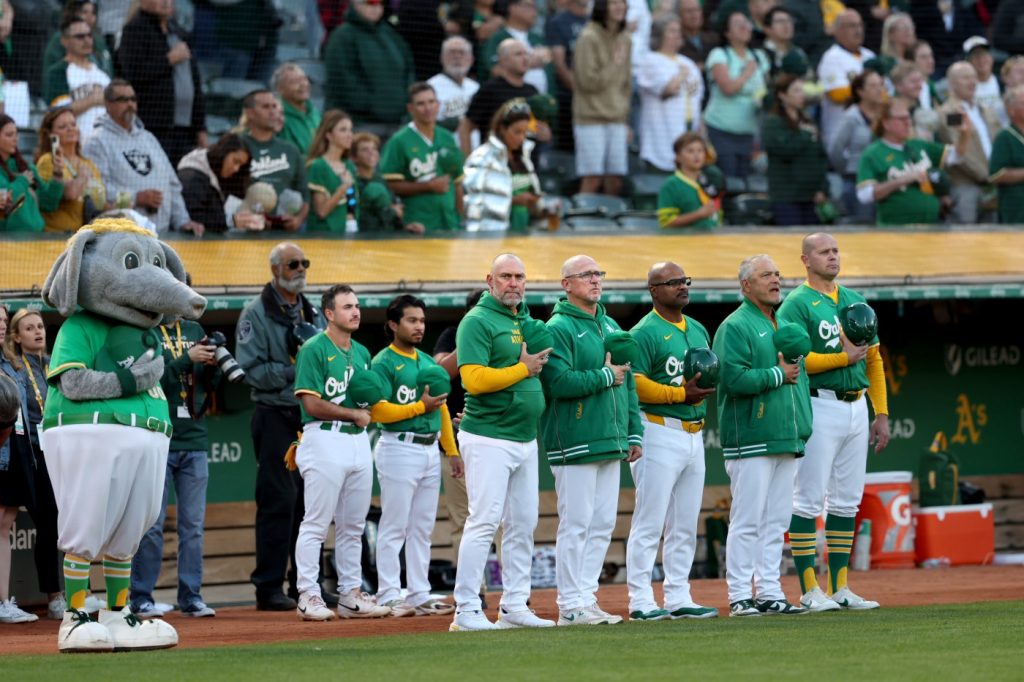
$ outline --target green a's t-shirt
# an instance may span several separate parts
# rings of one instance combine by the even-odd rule
[[[49,384],[44,410],[44,420],[55,418],[59,415],[78,415],[98,413],[109,415],[134,415],[144,423],[146,419],[151,417],[170,423],[169,406],[164,392],[159,383],[146,391],[132,395],[109,399],[76,401],[65,396],[58,388],[60,375],[69,370],[80,369],[97,370],[97,358],[106,345],[108,334],[116,326],[112,320],[85,311],[76,313],[64,321],[56,336],[46,380]],[[153,331],[139,328],[140,348],[143,334]],[[98,371],[109,371],[104,368]]]
[[[442,195],[430,192],[404,198],[404,223],[422,223],[428,232],[459,229],[460,223],[455,204],[456,186],[462,180],[464,159],[452,133],[440,127],[435,127],[433,141],[428,141],[411,123],[392,136],[385,145],[381,155],[380,172],[383,178],[389,181],[428,182],[438,177],[446,175],[450,178],[449,190]]]
[[[305,167],[301,154],[294,144],[275,137],[265,142],[257,141],[247,133],[242,137],[251,154],[250,177],[252,182],[266,182],[273,187],[278,196],[286,189],[291,189],[301,194],[305,202],[309,202],[309,189],[306,182]]]
[[[490,393],[474,394],[466,390],[464,414],[459,430],[483,436],[519,442],[536,440],[540,417],[544,410],[545,400],[539,377],[527,377],[504,389]],[[485,292],[476,306],[464,316],[457,329],[456,342],[458,365],[478,365],[498,369],[506,368],[518,364],[523,342],[521,324],[530,317],[526,304],[522,302],[515,314]]]
[[[418,389],[418,379],[420,368],[432,364],[436,364],[432,358],[418,349],[415,350],[415,357],[411,357],[396,349],[392,344],[383,349],[373,358],[372,365],[374,370],[385,376],[392,391],[387,402],[403,405],[413,404],[419,400]],[[405,420],[381,425],[383,431],[402,432],[412,432],[424,434],[435,434],[441,431],[441,410],[434,411]]]
[[[1012,125],[998,133],[993,141],[989,165],[990,176],[996,176],[1006,168],[1024,168],[1024,133]],[[1001,223],[1024,224],[1024,183],[997,184],[999,219]]]
[[[307,183],[310,194],[317,193],[329,198],[343,182],[324,157],[318,157],[308,164],[307,171]],[[320,218],[311,206],[306,224],[307,232],[335,232],[342,233],[346,231],[346,222],[348,218],[348,208],[346,198],[342,199],[325,219]],[[354,182],[356,177],[356,169],[350,160],[345,160],[344,164],[348,170],[353,180],[353,188],[356,193],[356,213],[353,217],[358,218],[358,184]]]
[[[657,201],[657,214],[659,225],[664,229],[680,215],[693,212],[699,209],[711,199],[704,195],[707,201],[703,200],[701,196],[703,192],[698,184],[677,170],[672,176],[668,177],[659,190]],[[683,228],[702,228],[707,229],[716,227],[720,225],[720,214],[717,212],[711,216],[697,221],[688,225]]]
[[[777,312],[778,321],[796,323],[807,330],[811,341],[811,352],[821,354],[842,353],[843,349],[840,333],[839,311],[852,303],[865,302],[863,296],[845,287],[837,285],[839,293],[837,303],[829,296],[816,290],[806,282],[788,294]],[[854,365],[809,375],[809,386],[839,392],[855,391],[865,389],[869,386],[866,361],[862,360]],[[876,335],[869,345],[877,345],[879,341]]]
[[[662,317],[653,309],[629,331],[640,348],[632,368],[635,373],[644,375],[653,382],[664,385],[683,386],[689,378],[683,376],[684,355],[689,348],[710,348],[710,337],[705,327],[691,317],[684,315],[685,331]],[[688,421],[699,421],[706,417],[707,409],[706,400],[696,405],[680,404],[658,404],[640,403],[640,409],[646,413]]]
[[[326,332],[321,332],[303,344],[297,355],[294,394],[301,399],[301,394],[309,394],[343,407],[355,409],[359,407],[347,396],[347,388],[355,370],[368,370],[371,362],[370,353],[365,347],[353,339],[350,347],[347,351],[337,346]],[[303,424],[322,421],[308,414],[302,405],[301,412]],[[354,426],[348,422],[334,422],[347,427]]]
[[[867,184],[879,184],[925,169],[938,169],[942,167],[948,147],[942,144],[913,139],[908,139],[901,150],[877,139],[865,149],[860,158],[857,177],[858,188]],[[940,203],[932,183],[928,182],[924,185],[917,183],[901,188],[877,203],[876,216],[878,225],[900,225],[920,223],[937,223],[939,215]]]

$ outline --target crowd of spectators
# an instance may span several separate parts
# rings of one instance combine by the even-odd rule
[[[124,210],[159,232],[219,233],[262,230],[405,233],[490,229],[526,230],[535,218],[569,207],[570,201],[542,201],[542,194],[630,196],[635,172],[665,179],[693,175],[680,165],[680,138],[695,133],[706,148],[699,199],[721,211],[733,194],[762,191],[774,224],[878,223],[882,205],[919,191],[939,205],[931,222],[974,223],[1003,219],[1012,212],[998,201],[1017,189],[1016,159],[1024,150],[1024,134],[1012,121],[1024,80],[1024,60],[1010,0],[846,2],[835,0],[494,0],[431,2],[416,0],[319,0],[306,22],[325,31],[318,64],[277,58],[283,18],[276,0],[138,0],[133,11],[127,2],[0,0],[0,63],[12,109],[0,123],[0,231],[70,231],[104,210]],[[223,77],[251,80],[235,129],[208,134],[207,73],[212,62]],[[499,162],[507,213],[494,222],[476,215],[485,197],[470,197],[463,164],[478,148],[487,168]],[[45,105],[33,159],[28,162],[20,100],[25,89]],[[905,166],[871,170],[862,153],[879,139],[907,158]],[[509,122],[497,114],[511,101],[527,113],[525,140],[509,148]],[[909,115],[907,135],[879,136],[893,110]],[[911,156],[897,138],[939,144],[937,156]],[[872,190],[898,176],[920,178],[891,192]],[[186,4],[189,31],[176,21]]]

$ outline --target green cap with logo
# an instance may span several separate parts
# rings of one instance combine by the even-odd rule
[[[849,340],[856,345],[865,345],[871,342],[877,334],[878,324],[876,313],[867,303],[857,302],[844,307],[839,313],[839,320],[844,333]]]
[[[420,369],[418,374],[417,381],[418,395],[422,396],[425,387],[429,385],[430,389],[430,395],[435,396],[451,393],[451,379],[447,371],[439,365],[435,364],[428,364]]]
[[[684,355],[683,362],[683,375],[688,379],[692,379],[699,371],[701,375],[697,382],[698,387],[704,389],[714,388],[719,381],[720,367],[720,361],[716,354],[709,348],[688,348]]]
[[[631,334],[623,331],[609,332],[604,339],[604,347],[606,352],[611,354],[611,362],[616,365],[631,364],[635,362],[639,351],[638,344]]]
[[[803,326],[793,323],[782,323],[774,334],[773,339],[776,350],[781,353],[786,361],[791,363],[800,357],[806,356],[811,352],[812,346],[808,332]]]
[[[520,329],[529,354],[535,354],[545,349],[553,347],[553,337],[546,324],[537,319],[529,318],[522,322]]]

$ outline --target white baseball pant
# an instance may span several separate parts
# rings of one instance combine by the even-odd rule
[[[508,612],[525,611],[530,592],[534,533],[538,518],[539,493],[537,441],[521,442],[493,438],[459,431],[459,446],[465,465],[469,512],[460,546],[455,593],[457,607],[460,612],[481,609],[479,591],[490,547],[499,523],[503,523],[502,552],[502,574],[503,592],[500,605]]]
[[[824,507],[832,515],[851,518],[856,516],[864,489],[869,441],[869,421],[866,400],[863,396],[853,404],[828,397],[812,397],[813,432],[805,447],[805,456],[798,461],[794,489],[793,513],[804,518],[819,518]]]
[[[600,577],[616,520],[620,473],[620,459],[581,464],[552,466],[555,483],[559,521],[556,539],[556,564],[557,606],[562,613],[596,604]]]
[[[726,460],[725,465],[729,477],[732,499],[726,549],[727,579],[730,603],[753,598],[754,593],[760,600],[776,600],[785,598],[780,581],[780,573],[784,534],[788,530],[792,513],[792,494],[796,463],[795,455],[785,454]]]
[[[297,588],[299,592],[321,593],[318,581],[321,547],[332,519],[335,524],[335,542],[334,555],[340,593],[345,593],[362,586],[361,564],[363,531],[372,493],[372,457],[367,433],[350,434],[321,430],[318,421],[306,425],[296,456],[296,463],[303,480],[305,508],[296,543],[295,559],[297,572]]]
[[[53,427],[43,432],[42,443],[58,509],[58,546],[64,552],[89,560],[108,556],[118,559],[129,559],[135,552],[143,536],[158,518],[161,508],[170,440],[166,435],[141,428],[121,425],[86,424]]]
[[[378,587],[377,600],[382,604],[400,597],[400,551],[404,543],[405,549],[407,595],[405,601],[414,607],[430,600],[429,568],[431,553],[431,537],[438,507],[441,472],[440,454],[437,444],[428,446],[400,441],[395,433],[382,432],[373,452],[380,486],[381,518],[378,529],[377,552]]]
[[[659,543],[664,532],[663,564],[665,572],[664,589],[664,607],[670,610],[695,606],[691,596],[689,578],[696,549],[698,519],[701,507],[705,477],[703,432],[691,434],[681,430],[644,421],[644,456],[630,465],[637,493],[627,545],[626,558],[630,611],[647,611],[657,608],[651,581]]]

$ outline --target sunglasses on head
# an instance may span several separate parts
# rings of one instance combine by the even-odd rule
[[[525,100],[521,99],[514,99],[505,105],[505,110],[501,120],[507,121],[514,116],[519,116],[524,115],[528,116],[532,115],[531,109]]]
[[[304,269],[308,269],[311,263],[309,259],[294,259],[284,264],[290,269],[295,270],[299,269],[300,265]]]

